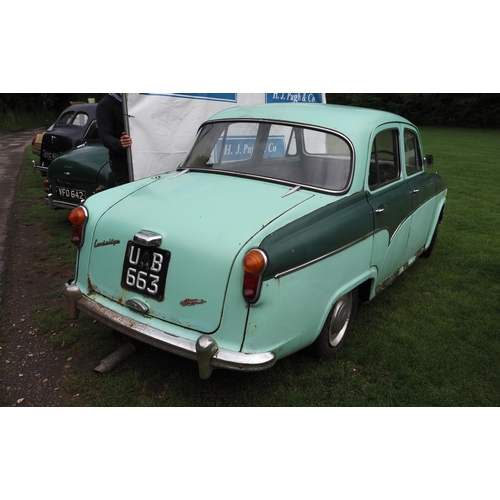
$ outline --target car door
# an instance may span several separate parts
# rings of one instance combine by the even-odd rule
[[[373,209],[374,217],[374,245],[372,259],[372,265],[378,269],[377,287],[381,286],[403,266],[411,225],[411,216],[413,209],[413,194],[411,188],[405,180],[402,171],[400,135],[400,128],[398,124],[381,126],[374,135],[371,152],[369,171],[367,182],[367,199]]]
[[[407,182],[411,190],[413,198],[413,211],[411,227],[404,261],[408,261],[417,254],[422,251],[429,236],[435,211],[437,187],[434,178],[425,171],[422,150],[419,136],[416,130],[405,128],[404,133],[404,144],[405,174],[407,178]]]

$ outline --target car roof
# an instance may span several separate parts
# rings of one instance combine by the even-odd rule
[[[76,103],[66,108],[66,110],[70,110],[87,111],[97,107],[97,103]]]
[[[69,106],[63,110],[64,111],[60,113],[59,117],[69,112],[74,112],[72,113],[80,112],[84,112],[92,116],[93,117],[95,117],[97,105],[96,103],[77,103],[79,104],[74,104]]]
[[[408,120],[396,114],[383,111],[365,108],[327,104],[285,103],[266,104],[236,107],[229,108],[214,115],[210,120],[244,119],[257,120],[272,120],[298,123],[330,129],[342,133],[352,139],[371,133],[378,126],[387,123],[397,123],[412,124]]]

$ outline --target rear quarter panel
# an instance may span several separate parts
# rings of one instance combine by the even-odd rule
[[[295,352],[311,344],[319,334],[333,305],[338,298],[367,280],[374,277],[374,271],[370,267],[371,251],[373,242],[370,237],[330,257],[290,274],[264,282],[260,300],[250,308],[243,352],[259,352],[274,351],[279,359]]]
[[[334,303],[343,295],[368,280],[375,280],[376,271],[371,265],[373,242],[373,213],[364,193],[358,193],[340,200],[330,197],[330,203],[288,224],[272,233],[262,242],[261,247],[269,257],[269,265],[259,301],[250,307],[243,352],[275,351],[278,357],[283,357],[311,344],[317,337]]]

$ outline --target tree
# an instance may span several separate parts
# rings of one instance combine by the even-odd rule
[[[457,94],[416,93],[412,94],[327,94],[328,103],[343,104],[385,110],[401,115],[419,125],[441,125],[467,127],[486,127],[495,128],[500,127],[500,94]]]

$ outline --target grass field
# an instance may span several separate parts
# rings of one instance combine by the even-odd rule
[[[66,390],[83,395],[91,406],[500,406],[500,231],[500,215],[497,190],[500,186],[500,131],[441,128],[422,128],[425,151],[434,154],[436,170],[445,177],[449,190],[445,216],[434,253],[430,259],[417,262],[375,300],[359,309],[353,334],[343,351],[335,360],[319,364],[302,352],[281,361],[270,370],[255,375],[216,371],[208,381],[200,381],[195,363],[146,347],[106,376],[97,376],[91,369],[118,346],[113,332],[85,318],[81,319],[77,328],[71,329],[62,304],[39,316],[39,327],[66,356],[88,356],[93,362],[88,368],[73,373],[67,382]],[[26,225],[38,220],[51,239],[46,249],[37,249],[44,258],[39,263],[49,272],[51,268],[66,268],[68,277],[72,276],[75,252],[69,241],[67,212],[50,212],[43,203],[40,194],[40,176],[32,173],[28,162],[19,193],[20,199],[26,201],[23,220]],[[32,297],[34,309],[44,301],[44,297]],[[55,281],[48,292],[55,295],[61,283]]]

